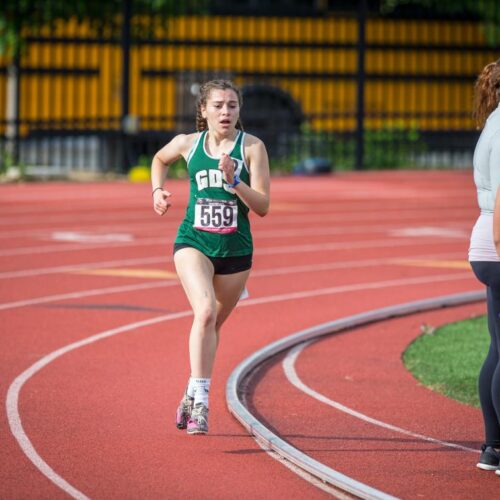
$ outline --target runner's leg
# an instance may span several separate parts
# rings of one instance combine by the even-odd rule
[[[244,289],[247,280],[250,273],[250,269],[238,273],[230,274],[214,275],[214,287],[217,307],[216,328],[217,345],[219,340],[220,328],[237,304],[240,296]]]
[[[207,257],[195,248],[187,247],[177,251],[174,256],[176,270],[193,311],[194,317],[189,339],[189,347],[191,370],[191,377],[198,378],[210,378],[212,371],[217,344],[215,325],[216,321],[216,300],[213,282],[214,272],[213,265]]]

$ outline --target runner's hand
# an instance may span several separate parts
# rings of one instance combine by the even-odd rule
[[[168,191],[159,189],[154,192],[153,197],[153,205],[155,212],[159,215],[164,215],[167,211],[171,204],[168,199],[172,195]]]
[[[223,152],[219,161],[218,167],[223,173],[223,177],[225,181],[229,184],[233,184],[234,180],[235,161],[230,156]]]

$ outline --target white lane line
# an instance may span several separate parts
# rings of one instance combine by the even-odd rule
[[[408,223],[398,223],[374,225],[360,225],[344,227],[324,225],[322,220],[320,224],[315,215],[308,223],[308,227],[300,229],[292,228],[284,228],[282,224],[262,224],[261,228],[257,227],[253,232],[254,238],[271,238],[279,236],[294,236],[330,234],[349,234],[382,232],[408,229]],[[6,231],[0,233],[0,239],[25,238],[30,238],[38,240],[46,240],[51,239],[51,234],[55,232],[76,232],[86,234],[106,234],[117,231],[138,234],[152,232],[156,235],[159,229],[166,235],[169,231],[176,232],[179,224],[173,222],[159,226],[158,223],[144,222],[145,223],[91,226],[91,228],[84,228],[80,225],[76,226],[52,228],[43,230],[28,230]],[[462,230],[469,231],[470,223],[463,221],[439,223],[439,228]],[[420,225],[425,223],[425,218],[419,222]]]
[[[375,234],[379,233],[392,235],[398,231],[403,231],[411,229],[418,231],[422,226],[409,226],[407,224],[390,224],[342,227],[337,226],[333,227],[326,226],[310,227],[299,229],[283,229],[283,227],[276,229],[265,229],[254,231],[255,240],[262,239],[289,237],[319,236],[324,235],[336,235]],[[461,222],[455,223],[444,224],[437,226],[432,226],[435,232],[429,236],[435,236],[436,232],[440,232],[441,235],[447,237],[456,237],[456,232],[465,231],[465,236],[469,238],[469,227],[465,224]],[[414,237],[412,233],[403,236],[409,236]],[[421,237],[423,235],[419,234],[415,237]],[[399,233],[393,236],[400,237]]]
[[[352,479],[322,464],[285,441],[268,428],[251,413],[244,403],[245,397],[245,388],[249,377],[253,377],[264,362],[280,352],[285,353],[293,347],[304,342],[376,322],[380,322],[392,317],[398,317],[448,306],[456,306],[485,300],[485,291],[468,292],[438,297],[390,306],[323,323],[279,339],[253,353],[239,364],[230,375],[226,385],[226,401],[229,410],[235,417],[248,431],[252,435],[265,443],[271,448],[288,460],[326,482],[351,493],[356,497],[375,499],[388,498],[386,494]]]
[[[163,257],[155,257],[115,260],[99,262],[39,268],[0,272],[0,279],[7,279],[69,272],[80,269],[98,269],[104,267],[115,267],[128,265],[163,262],[170,262],[174,259],[172,255],[167,255]],[[372,243],[362,242],[321,243],[310,245],[290,245],[275,247],[261,248],[255,249],[254,256],[263,255],[301,253],[339,249],[394,246],[409,246],[417,244],[413,239],[406,241],[397,241],[388,242],[385,240],[372,240]],[[434,239],[425,244],[432,245],[437,244]],[[444,243],[449,243],[445,239]],[[419,245],[424,244],[419,241]]]
[[[72,210],[69,216],[67,213],[61,214],[60,206],[57,210],[44,209],[40,204],[40,210],[35,211],[31,210],[17,211],[11,210],[7,212],[2,212],[2,218],[0,218],[0,225],[13,225],[17,226],[22,225],[37,225],[46,223],[65,222],[75,222],[75,218],[83,222],[104,221],[102,220],[116,221],[123,220],[123,218],[139,220],[144,220],[151,217],[144,212],[140,212],[134,211],[134,208],[144,208],[142,207],[129,207],[129,211],[123,213],[123,211],[118,212],[106,211],[105,213],[99,212],[97,216],[89,212],[89,206],[94,210],[99,210],[99,207],[95,207],[93,203],[84,207],[78,211]],[[155,212],[150,212],[153,216]],[[11,219],[16,216],[16,220]]]
[[[402,236],[403,237],[414,237],[418,238],[425,237],[445,237],[462,239],[470,236],[470,232],[469,228],[465,229],[449,228],[438,226],[418,226],[408,227],[405,228],[392,230],[388,230],[389,236],[394,237]]]
[[[164,287],[175,286],[179,284],[177,281],[162,281],[160,282],[150,282],[112,287],[98,289],[94,289],[77,292],[73,292],[62,294],[51,295],[30,299],[22,300],[14,302],[0,304],[0,311],[5,310],[19,308],[29,306],[74,299],[78,299],[86,297],[119,293]]]
[[[88,234],[86,242],[82,239],[78,243],[41,245],[5,249],[0,251],[0,257],[11,257],[25,255],[55,253],[77,251],[85,251],[91,249],[101,249],[145,246],[172,243],[176,236],[167,236],[137,239],[129,238],[113,239],[104,235],[92,235]],[[422,240],[422,230],[421,226],[413,228],[408,226],[404,229],[396,230],[386,225],[375,228],[337,228],[310,228],[303,231],[289,230],[281,230],[255,231],[255,238],[263,239],[285,237],[302,237],[306,235],[323,235],[350,234],[387,232],[385,242],[391,238],[397,241],[401,238],[406,238],[415,242],[415,238],[419,238],[419,244]],[[432,233],[423,235],[431,236],[435,239],[440,238],[461,238],[465,239],[469,237],[469,232],[463,229],[454,231],[450,228],[432,227],[426,227],[427,233],[432,229]],[[351,242],[355,247],[360,248],[370,244],[373,240],[362,242]],[[337,243],[327,243],[334,246],[338,245],[342,249],[348,242],[339,242]],[[100,242],[98,238],[107,238]],[[81,232],[80,237],[83,237]]]
[[[14,271],[8,271],[0,273],[0,279],[7,279],[28,277],[71,272],[89,269],[97,269],[111,267],[117,267],[133,265],[153,264],[160,263],[167,263],[172,261],[174,257],[170,256],[164,256],[140,258],[124,259],[76,264],[72,265],[55,266],[51,267],[36,268]]]
[[[103,233],[119,231],[128,232],[138,232],[142,233],[150,231],[157,234],[160,229],[165,235],[169,231],[176,231],[180,223],[176,222],[172,222],[160,225],[156,222],[145,222],[141,223],[118,223],[111,225],[99,225],[83,226],[82,224],[67,226],[53,226],[42,229],[26,229],[11,231],[2,231],[0,234],[0,239],[21,238],[35,238],[40,240],[46,240],[50,238],[51,233],[56,232],[62,232],[71,231],[84,232]]]
[[[384,220],[404,217],[413,219],[421,218],[422,214],[430,213],[435,214],[436,210],[446,210],[447,217],[469,216],[473,210],[477,210],[475,206],[465,207],[461,204],[444,206],[440,203],[434,205],[418,206],[406,208],[396,207],[385,207],[378,209],[371,207],[367,213],[366,202],[357,207],[350,205],[346,208],[342,207],[333,207],[327,203],[312,213],[299,213],[291,207],[287,212],[273,213],[273,221],[284,224],[289,219],[291,223],[297,217],[300,221],[316,219],[320,216],[322,220],[343,220],[366,222],[368,217],[377,220]],[[102,223],[104,221],[119,224],[124,220],[131,221],[150,221],[155,216],[153,212],[136,213],[135,207],[131,209],[117,213],[92,215],[85,212],[71,215],[59,215],[59,212],[46,211],[44,215],[34,216],[30,214],[24,214],[16,216],[11,212],[9,217],[4,213],[0,221],[0,226],[15,226],[16,228],[33,225],[41,226],[47,224],[49,229],[55,224],[67,223],[74,224],[76,216],[80,227],[82,223],[91,223],[95,221]],[[179,208],[179,214],[173,213],[169,221],[175,219],[178,227],[183,215],[183,210]],[[85,205],[84,211],[88,211],[89,207]],[[274,207],[271,203],[271,212]],[[295,205],[301,205],[301,201]],[[279,202],[275,203],[279,206]]]
[[[305,245],[292,245],[261,248],[255,251],[253,255],[289,254],[311,252],[322,252],[328,250],[337,250],[375,248],[394,247],[421,246],[432,246],[446,244],[450,243],[450,238],[443,237],[441,238],[436,237],[427,240],[411,238],[405,239],[392,239],[388,238],[359,241],[332,242],[334,243],[324,242]],[[90,249],[98,249],[107,250],[113,248],[120,248],[140,246],[148,246],[159,245],[163,246],[172,242],[174,238],[153,238],[131,243],[115,243],[95,245],[93,244],[83,246],[79,245],[62,245],[56,250],[53,246],[41,247],[35,253],[39,253],[79,251],[84,252]],[[4,253],[0,252],[0,256],[12,255],[31,254],[27,251],[18,253],[14,250],[9,250]],[[22,271],[1,272],[0,279],[9,274],[11,277],[17,273],[20,275],[29,271]],[[68,268],[71,266],[63,266],[63,268]]]
[[[104,243],[88,243],[62,244],[26,247],[9,249],[0,251],[0,257],[10,257],[14,256],[38,254],[57,253],[75,251],[86,251],[90,249],[104,249],[130,247],[150,246],[157,245],[162,245],[173,241],[173,237],[168,238],[162,237],[156,237],[154,238],[146,238],[134,241],[111,241]]]
[[[387,258],[368,259],[364,260],[340,261],[294,266],[277,267],[269,269],[258,269],[252,272],[251,277],[265,277],[286,274],[319,272],[337,269],[352,269],[377,266],[390,265],[401,265],[402,258],[387,257]],[[456,258],[464,257],[463,253],[455,254],[426,255],[419,257],[406,257],[412,261],[430,261],[444,259],[448,260]]]
[[[430,246],[447,244],[450,240],[444,238],[440,240],[437,238],[430,239],[426,241],[419,240],[417,243],[415,239],[401,240],[389,240],[389,237],[381,240],[355,241],[350,241],[330,243],[325,242],[314,244],[297,245],[262,248],[255,252],[256,255],[288,254],[303,253],[324,252],[330,250],[348,250],[373,248],[419,246]]]
[[[273,302],[287,300],[301,299],[363,290],[371,290],[385,288],[442,282],[466,280],[474,278],[469,271],[468,273],[459,273],[399,279],[374,282],[359,283],[306,291],[281,294],[246,300],[240,303],[239,307]]]
[[[101,213],[98,215],[90,215],[85,213],[76,215],[57,215],[52,212],[46,212],[44,216],[35,217],[24,214],[22,215],[30,218],[26,220],[21,220],[19,216],[11,218],[0,219],[0,226],[15,226],[17,227],[29,225],[35,225],[39,226],[50,222],[49,227],[51,227],[55,223],[63,223],[67,222],[71,223],[75,223],[75,217],[78,217],[79,223],[99,221],[122,222],[124,219],[129,220],[145,220],[149,218],[145,215],[140,213],[136,213],[132,210],[128,210],[127,213],[109,213],[111,214]],[[88,205],[85,205],[84,210],[88,211],[89,209]]]
[[[296,361],[303,349],[313,342],[313,340],[300,344],[289,351],[282,362],[283,369],[287,378],[291,384],[301,391],[315,399],[342,412],[368,423],[381,427],[385,429],[411,437],[420,440],[446,447],[458,449],[464,451],[477,453],[478,451],[474,449],[454,443],[444,441],[407,430],[373,418],[330,399],[306,385],[300,378],[297,373],[295,367]]]
[[[72,225],[58,228],[51,219],[51,226],[44,229],[39,224],[35,230],[19,230],[20,224],[16,223],[16,230],[2,231],[0,238],[19,236],[37,236],[43,239],[49,238],[50,233],[55,230],[66,231],[116,231],[121,228],[127,231],[136,228],[143,233],[145,228],[152,228],[161,229],[166,235],[169,231],[175,233],[180,222],[172,218],[160,226],[156,223],[151,222],[151,218],[142,217],[143,223],[130,224],[126,225],[122,224],[123,216],[113,226],[102,226],[103,219],[95,219],[102,223],[97,226],[93,224],[84,225],[84,220],[79,219],[79,223],[76,227],[72,218]],[[421,225],[426,223],[431,224],[435,222],[433,218],[423,216],[421,211],[410,210],[410,215],[405,215],[405,211],[398,211],[392,216],[384,210],[382,215],[377,215],[378,212],[371,212],[360,217],[349,212],[341,215],[342,221],[351,223],[349,227],[343,228],[331,228],[331,224],[325,225],[326,229],[330,228],[336,231],[348,231],[356,230],[355,223],[367,224],[367,219],[378,222],[382,220],[386,223],[394,222],[400,225],[411,226],[413,222]],[[274,226],[280,228],[284,231],[293,230],[284,228],[287,224],[292,224],[295,228],[299,222],[305,227],[318,224],[318,213],[309,213],[302,215],[275,215]],[[447,210],[447,221],[452,224],[467,224],[470,219],[470,211]],[[340,216],[330,211],[326,213],[322,212],[320,217],[322,224],[329,221],[333,221],[337,224]],[[260,224],[255,224],[256,235],[274,231],[273,227],[264,224],[265,229],[259,230]],[[128,222],[137,218],[131,214],[125,218]],[[281,229],[276,229],[278,235]]]
[[[39,371],[56,359],[69,352],[115,335],[159,323],[192,315],[192,311],[183,311],[178,313],[169,314],[154,318],[133,323],[100,333],[70,344],[48,354],[32,365],[18,376],[9,387],[6,400],[6,406],[9,425],[12,433],[23,451],[32,463],[39,469],[41,473],[64,491],[74,498],[85,499],[85,495],[71,485],[48,465],[37,452],[24,430],[19,411],[19,395],[23,385]],[[276,295],[245,300],[239,303],[238,307],[247,307],[255,305],[312,297],[316,296],[370,288],[371,289],[422,283],[434,283],[440,281],[448,281],[452,279],[470,279],[470,273],[461,273],[461,274],[433,276],[427,278],[391,280],[379,282],[339,287]]]
[[[7,394],[6,403],[7,415],[11,431],[24,453],[40,471],[46,477],[73,498],[82,499],[87,499],[87,496],[71,485],[48,465],[38,453],[26,434],[22,425],[18,407],[20,390],[25,383],[43,368],[61,356],[79,348],[118,334],[158,323],[163,321],[167,321],[191,315],[191,311],[183,311],[129,324],[97,334],[65,346],[45,356],[31,366],[17,377],[10,386]]]
[[[135,236],[129,232],[123,233],[119,233],[114,230],[113,232],[99,233],[95,231],[63,231],[60,230],[56,231],[52,231],[48,237],[50,240],[57,241],[84,243],[95,243],[93,244],[116,242],[130,242],[135,240]]]
[[[94,204],[89,207],[93,209],[97,206],[100,208],[111,207],[116,208],[116,200],[123,201],[123,192],[125,192],[127,197],[127,201],[137,201],[137,205],[143,205],[144,197],[147,196],[149,190],[144,185],[143,196],[135,190],[124,188],[123,183],[120,187],[117,182],[114,186],[122,188],[119,192],[115,189],[106,189],[104,194],[102,190],[96,191],[92,189],[78,189],[56,188],[43,191],[36,188],[27,190],[29,194],[24,191],[14,194],[11,190],[11,193],[6,195],[3,202],[10,202],[12,207],[15,202],[16,212],[29,211],[36,213],[31,209],[18,206],[28,197],[33,202],[42,202],[47,201],[54,202],[61,201],[84,202],[78,206]],[[72,207],[73,212],[78,210]],[[98,205],[94,202],[100,202]],[[59,214],[59,211],[54,212]]]
[[[39,297],[0,304],[0,311],[5,310],[66,300],[78,299],[86,297],[140,290],[158,288],[179,285],[177,281],[172,282],[168,281],[162,281],[160,282],[149,282],[112,287],[93,289]],[[343,269],[348,268],[352,269],[392,264],[398,265],[398,259],[392,258],[386,258],[384,259],[370,259],[363,261],[349,261],[298,266],[291,266],[262,270],[257,270],[252,272],[252,278],[272,276],[287,274],[319,272],[336,269]]]

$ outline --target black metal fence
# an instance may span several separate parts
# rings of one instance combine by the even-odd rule
[[[18,57],[0,58],[0,168],[15,163],[54,170],[126,171],[131,165],[148,162],[155,151],[177,133],[194,131],[194,103],[200,83],[211,78],[230,78],[243,89],[242,121],[246,129],[265,140],[274,170],[289,171],[305,158],[318,157],[330,161],[335,169],[424,167],[466,167],[471,165],[472,151],[477,135],[470,117],[474,79],[485,64],[498,58],[498,46],[487,37],[481,20],[468,15],[457,18],[382,17],[372,3],[360,0],[358,10],[335,12],[323,1],[324,12],[312,9],[307,16],[296,1],[298,17],[291,7],[286,16],[245,14],[245,10],[225,12],[220,2],[201,1],[193,11],[157,13],[136,9],[138,0],[124,0],[111,28],[74,17],[23,33],[24,44]]]

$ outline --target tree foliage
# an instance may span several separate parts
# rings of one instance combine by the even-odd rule
[[[6,53],[15,54],[22,47],[23,35],[28,31],[32,34],[43,27],[50,27],[59,21],[74,18],[81,22],[89,22],[92,27],[100,31],[107,30],[118,34],[121,24],[121,17],[125,0],[2,0],[0,10],[0,54]],[[209,0],[130,0],[131,11],[135,15],[149,14],[160,18],[191,13],[204,13]]]

